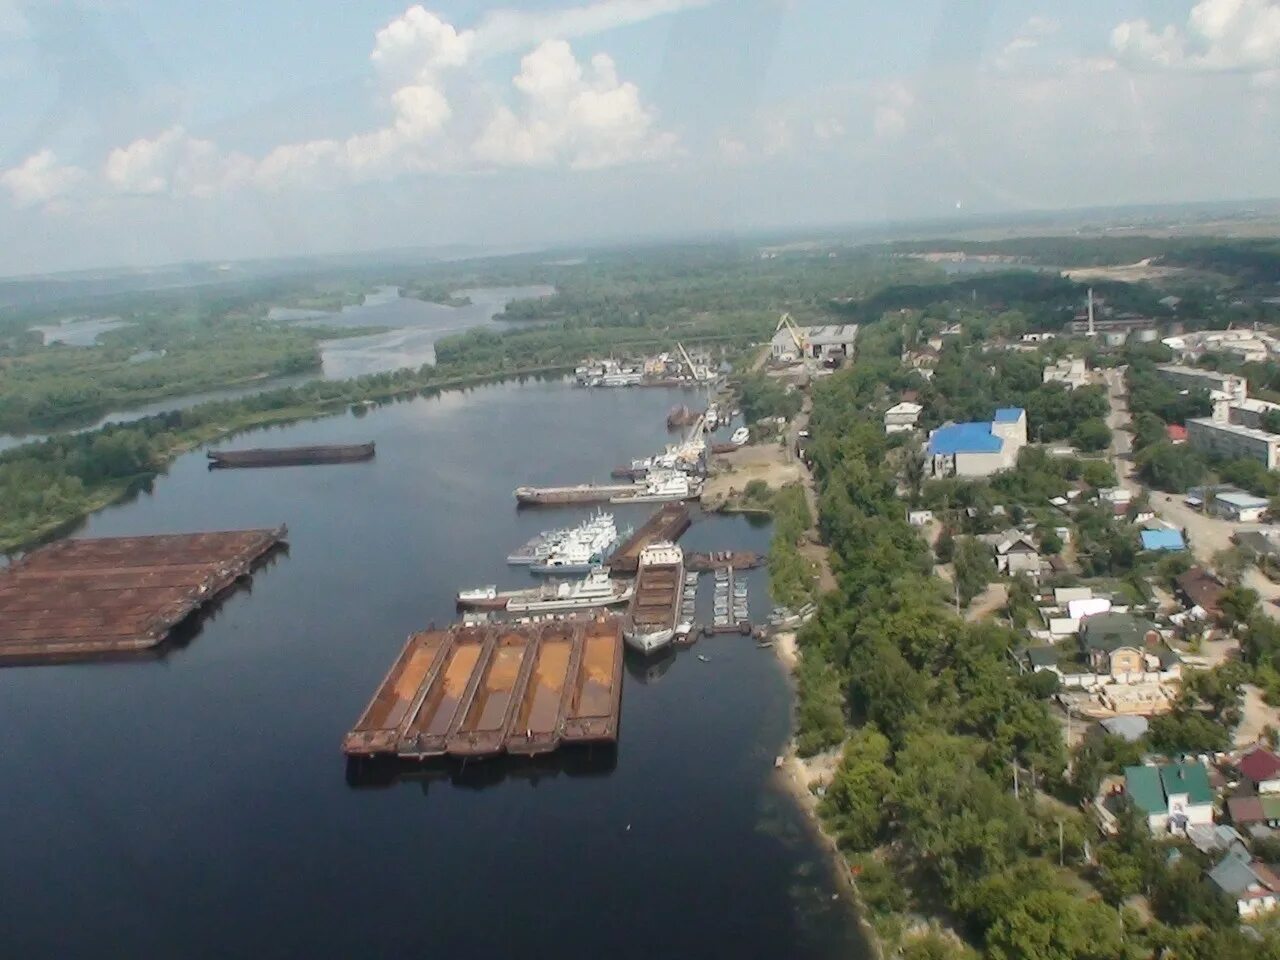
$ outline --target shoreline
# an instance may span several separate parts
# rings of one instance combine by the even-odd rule
[[[793,709],[792,730],[786,742],[781,764],[774,770],[776,785],[795,802],[802,813],[802,818],[812,837],[824,853],[827,865],[843,899],[854,912],[871,957],[884,960],[885,954],[884,946],[871,922],[855,878],[835,839],[826,829],[818,809],[819,799],[812,791],[811,786],[829,781],[842,751],[838,748],[810,758],[801,758],[795,748],[794,723],[795,690],[794,673],[799,657],[796,631],[784,629],[773,636],[775,657],[784,669]]]

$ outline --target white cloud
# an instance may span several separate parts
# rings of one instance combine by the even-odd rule
[[[223,155],[213,142],[192,137],[182,126],[174,126],[152,138],[139,138],[126,146],[111,150],[102,171],[106,183],[115,192],[134,195],[211,196],[223,188],[243,181],[251,160],[240,155]]]
[[[485,16],[472,34],[474,43],[481,56],[514,52],[551,39],[570,40],[640,23],[658,17],[708,5],[715,0],[601,0],[596,3],[576,7],[531,13],[514,9],[496,10]]]
[[[604,53],[593,57],[587,69],[577,61],[567,41],[547,41],[523,58],[520,72],[512,82],[522,98],[521,111],[500,107],[473,148],[477,158],[496,166],[547,166],[564,162],[574,169],[591,169],[662,158],[671,155],[675,146],[674,136],[656,131],[654,114],[642,103],[637,86],[619,80],[614,62]]]
[[[19,3],[14,0],[0,0],[0,37],[6,37],[22,39],[28,36],[30,32],[30,24]]]
[[[84,178],[85,172],[77,167],[60,163],[52,149],[43,149],[27,158],[23,163],[0,173],[0,184],[10,191],[14,204],[20,207],[51,203],[63,197],[76,187]]]
[[[879,141],[890,141],[900,139],[907,130],[909,112],[914,103],[914,97],[911,91],[901,83],[892,83],[882,88],[878,94],[878,102],[873,112],[873,128],[875,139]]]
[[[1145,19],[1122,22],[1112,30],[1111,45],[1118,58],[1128,64],[1145,67],[1220,71],[1269,72],[1280,68],[1280,3],[1269,0],[1200,0],[1191,11],[1185,26],[1171,24],[1157,30]]]
[[[416,80],[435,71],[464,65],[469,59],[475,38],[474,31],[457,32],[456,28],[420,5],[415,5],[377,32],[371,60],[380,73],[392,79]]]

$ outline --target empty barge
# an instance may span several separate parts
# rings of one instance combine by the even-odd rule
[[[676,542],[691,525],[689,509],[682,503],[668,503],[661,507],[613,553],[609,561],[609,569],[614,575],[634,576],[638,569],[640,555],[644,548],[658,541]]]
[[[197,609],[208,604],[252,570],[254,563],[285,541],[287,530],[282,526],[276,529],[155,536],[69,540],[59,541],[30,553],[0,573],[0,663],[33,663],[136,652],[154,648]]]
[[[353,758],[392,757],[415,761],[447,756],[462,758],[492,757],[505,752],[522,755],[549,753],[563,744],[603,744],[616,742],[620,715],[623,651],[621,621],[613,616],[518,625],[459,626],[412,635],[364,713],[343,743],[344,754]]]
[[[371,442],[363,444],[339,446],[316,446],[285,448],[262,448],[233,451],[209,451],[207,455],[211,469],[224,468],[251,468],[346,463],[366,461],[374,458],[376,451],[375,444]]]

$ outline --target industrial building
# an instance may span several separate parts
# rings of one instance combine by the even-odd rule
[[[928,448],[933,476],[984,477],[1016,465],[1018,454],[1027,442],[1027,422],[1025,409],[1017,408],[1003,408],[997,410],[993,421],[952,424],[938,428],[931,433]]]
[[[1243,401],[1247,396],[1247,382],[1244,378],[1231,374],[1174,364],[1167,364],[1156,367],[1159,375],[1179,389],[1184,390],[1205,389],[1214,400]]]
[[[1234,491],[1215,494],[1210,504],[1210,511],[1216,515],[1229,520],[1247,523],[1258,522],[1269,508],[1269,500],[1243,492]]]
[[[1208,418],[1196,418],[1186,422],[1188,441],[1194,448],[1224,459],[1255,459],[1264,464],[1268,470],[1276,469],[1280,462],[1280,436],[1257,429]]]
[[[779,326],[771,341],[770,354],[775,361],[792,362],[802,357],[822,360],[847,358],[853,355],[859,326],[855,324],[802,327],[787,324]]]

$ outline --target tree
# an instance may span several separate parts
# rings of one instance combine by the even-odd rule
[[[957,543],[954,560],[955,579],[959,591],[961,603],[966,606],[987,587],[995,573],[993,560],[989,549],[981,542],[971,538],[963,538]]]
[[[1138,453],[1137,460],[1140,476],[1151,485],[1166,492],[1182,493],[1191,487],[1203,483],[1207,472],[1205,462],[1198,452],[1186,445],[1175,445],[1163,442],[1146,447]]]
[[[1111,442],[1111,430],[1102,418],[1091,418],[1080,423],[1071,434],[1072,443],[1079,449],[1088,452],[1095,452],[1105,450]]]
[[[1237,585],[1228,588],[1223,594],[1219,602],[1219,606],[1224,624],[1231,627],[1247,622],[1257,610],[1259,595],[1255,590]]]
[[[1249,564],[1248,557],[1239,547],[1231,547],[1215,552],[1212,558],[1211,564],[1215,572],[1224,583],[1235,586],[1240,584],[1245,570]]]
[[[1101,903],[1084,901],[1063,890],[1034,891],[1018,902],[1007,914],[996,921],[987,933],[987,954],[994,960],[1116,960],[1123,956],[1123,943],[1114,912]]]
[[[943,564],[950,563],[954,557],[955,539],[950,527],[944,527],[935,544],[935,555],[938,562]]]
[[[836,837],[842,849],[853,852],[867,852],[877,845],[886,826],[887,808],[885,801],[892,787],[893,773],[887,765],[890,749],[889,740],[871,725],[854,733],[847,742],[839,765],[820,806],[821,813]]]
[[[1054,528],[1047,527],[1043,527],[1039,529],[1040,547],[1042,553],[1048,555],[1055,555],[1061,553],[1064,545],[1062,539]]]
[[[1226,748],[1230,740],[1229,731],[1220,724],[1199,713],[1189,710],[1177,710],[1151,719],[1148,737],[1152,747],[1160,752],[1170,754],[1213,752]]]

